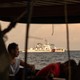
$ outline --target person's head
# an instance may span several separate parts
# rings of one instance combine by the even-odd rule
[[[9,54],[13,57],[17,57],[19,55],[19,51],[18,44],[14,43],[10,43],[8,46],[8,50]]]
[[[70,70],[71,74],[71,80],[74,80],[75,75],[77,67],[77,62],[76,64],[75,60],[71,59],[72,60],[69,60],[63,63],[62,65],[63,67],[62,68],[63,74],[67,79],[68,80],[69,72]]]

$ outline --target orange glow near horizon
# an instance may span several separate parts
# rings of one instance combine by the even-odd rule
[[[66,25],[64,24],[53,24],[54,26],[54,32],[52,36],[52,30],[53,32],[52,28],[52,24],[32,24],[30,25],[31,27],[30,26],[29,36],[33,36],[43,38],[45,40],[46,38],[48,42],[53,43],[54,43],[56,47],[66,48]],[[25,32],[26,24],[22,24],[18,23],[15,28],[13,28],[8,34],[7,32],[8,37],[8,41],[6,43],[7,46],[10,42],[17,42],[19,45],[21,50],[23,50],[25,45],[24,46],[25,42]],[[80,50],[80,45],[79,47],[80,39],[79,35],[80,33],[80,24],[69,24],[69,33],[70,47],[71,50]],[[42,40],[38,40],[30,38],[29,39],[29,47],[33,47],[37,42],[45,42]],[[5,22],[1,21],[0,24],[1,22],[2,30],[6,28],[7,28],[7,27],[9,24],[9,22]]]

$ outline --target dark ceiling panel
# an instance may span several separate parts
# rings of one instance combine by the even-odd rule
[[[59,0],[37,0],[37,1],[35,1],[35,4],[33,8],[32,18],[31,21],[32,23],[65,23],[65,14],[64,14],[64,1],[62,0],[59,1]],[[4,2],[6,2],[7,0],[6,1],[3,0],[3,1],[0,1],[0,2],[3,2],[3,4],[0,6],[0,20],[4,20],[4,21],[11,21],[17,18],[16,17],[18,17],[22,12],[24,12],[25,10],[27,10],[27,4],[26,4],[26,1],[23,1],[23,0],[11,0],[11,1],[14,1],[12,4],[9,2],[9,0],[8,1],[9,3],[6,4],[5,6],[3,4],[4,4]],[[70,1],[69,0],[67,1],[68,3],[67,3],[67,12],[69,12],[67,13],[68,14],[68,23],[79,23],[80,22],[80,9],[79,8],[80,8],[80,3],[79,3],[79,0],[72,0],[73,2],[70,2],[71,0]],[[24,22],[24,23],[27,23],[27,14],[23,16],[23,18],[19,20],[19,22]],[[47,2],[46,5],[42,4],[42,3]],[[52,4],[50,2],[52,2],[57,4]],[[19,2],[18,1],[23,1],[23,3]],[[15,1],[17,1],[16,3]],[[9,5],[7,6],[7,4]],[[5,6],[7,6],[6,8]],[[38,4],[40,4],[38,5]],[[14,6],[14,5],[16,5]],[[70,3],[69,3],[70,2]]]

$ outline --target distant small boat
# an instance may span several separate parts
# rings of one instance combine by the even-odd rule
[[[37,45],[33,48],[28,49],[27,51],[30,52],[65,52],[65,49],[59,48],[57,48],[53,45],[55,44],[47,44],[37,43]]]

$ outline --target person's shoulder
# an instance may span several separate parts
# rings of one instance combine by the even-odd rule
[[[48,65],[55,65],[59,64],[60,66],[61,62],[55,62],[57,63],[52,63]]]
[[[60,65],[62,63],[60,62],[55,63]]]
[[[14,58],[16,59],[16,61],[20,62],[21,59],[18,57]]]

